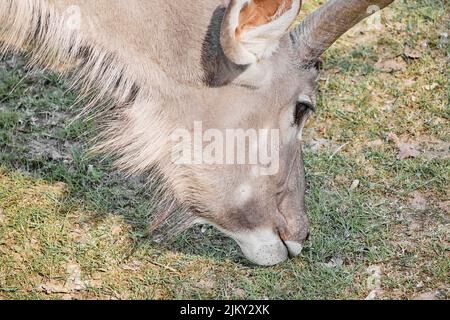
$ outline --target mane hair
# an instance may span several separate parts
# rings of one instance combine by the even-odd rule
[[[78,30],[70,27],[65,16],[46,0],[0,0],[0,57],[9,51],[25,51],[30,65],[45,69],[56,70],[71,79],[71,85],[80,92],[78,100],[86,103],[80,116],[92,115],[101,120],[93,151],[115,157],[115,165],[128,175],[139,174],[158,177],[158,183],[162,184],[155,193],[155,200],[161,208],[160,213],[153,217],[150,225],[151,232],[162,226],[167,236],[172,236],[190,227],[195,217],[175,204],[173,193],[167,187],[170,183],[167,178],[174,169],[169,162],[164,164],[164,171],[158,164],[164,159],[168,159],[170,151],[167,142],[173,129],[163,112],[151,100],[152,94],[143,89],[126,64],[93,40],[86,37]]]
[[[94,87],[97,89],[95,97],[91,98],[91,106],[104,99],[113,99],[118,105],[128,101],[132,95],[136,95],[137,84],[125,66],[112,55],[98,45],[88,42],[77,30],[72,28],[65,17],[46,1],[42,0],[1,0],[0,5],[0,38],[1,44],[0,53],[10,50],[26,50],[31,64],[38,65],[43,68],[57,70],[65,74],[75,71],[71,76],[73,84],[77,84],[82,96],[87,95]]]

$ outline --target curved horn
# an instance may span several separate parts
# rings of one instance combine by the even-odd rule
[[[360,21],[382,9],[393,2],[395,0],[331,0],[310,15],[296,28],[291,33],[291,37],[296,45],[301,61],[307,63],[318,58],[339,38],[346,32]]]

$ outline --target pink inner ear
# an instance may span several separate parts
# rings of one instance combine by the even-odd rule
[[[293,0],[254,0],[245,5],[242,9],[240,13],[239,20],[239,24],[236,30],[236,38],[239,38],[241,33],[248,28],[253,28],[270,22],[282,15],[291,9],[293,4]]]

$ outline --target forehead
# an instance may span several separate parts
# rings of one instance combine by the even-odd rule
[[[275,74],[273,79],[272,84],[269,88],[266,88],[262,94],[264,101],[269,104],[268,108],[273,108],[270,110],[276,110],[276,107],[283,107],[289,104],[295,103],[296,100],[300,95],[312,97],[316,95],[316,84],[319,71],[315,68],[304,69],[294,65],[289,72],[284,72],[279,74]]]
[[[259,126],[277,121],[279,113],[295,104],[299,96],[308,96],[312,98],[315,96],[316,82],[318,72],[315,68],[311,69],[302,69],[292,64],[290,68],[284,68],[280,70],[275,69],[270,84],[259,88],[255,88],[232,85],[211,89],[210,94],[197,104],[200,108],[199,112],[191,113],[197,115],[201,114],[201,118],[206,121],[205,125],[217,128],[245,128],[255,126],[256,123]],[[201,108],[202,105],[208,105],[208,108]]]

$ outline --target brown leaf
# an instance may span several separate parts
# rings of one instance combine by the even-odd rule
[[[127,264],[121,266],[122,269],[127,271],[131,271],[135,272],[140,270],[142,266],[142,263],[139,261],[135,260]]]
[[[238,297],[240,299],[244,299],[246,296],[246,292],[242,289],[238,288],[233,290],[232,291],[234,296]]]
[[[422,152],[426,158],[431,159],[449,159],[450,157],[450,142],[444,141],[437,139],[422,139],[421,143],[422,151]]]
[[[112,234],[116,236],[121,234],[123,230],[122,231],[122,226],[118,225],[114,225],[113,227],[112,225],[111,232]]]
[[[325,72],[328,74],[333,74],[331,75],[339,74],[341,71],[341,69],[337,67],[333,67],[333,68],[326,69]]]
[[[438,204],[439,208],[445,212],[445,213],[450,214],[450,201],[446,201],[442,202]]]
[[[85,290],[86,288],[86,282],[82,281],[81,278],[81,270],[78,264],[68,264],[66,268],[66,271],[68,276],[66,286],[73,291],[74,290],[78,291]]]
[[[424,89],[428,91],[432,91],[436,89],[438,86],[439,88],[439,84],[437,83],[433,83],[429,85],[425,85],[424,88]]]
[[[52,281],[49,282],[44,284],[39,285],[36,290],[44,292],[47,294],[65,294],[70,293],[71,290],[66,286],[63,284]]]
[[[378,140],[371,141],[367,143],[367,146],[370,147],[378,147],[383,145],[383,141],[380,139],[376,139]]]
[[[396,146],[399,150],[397,158],[399,160],[404,160],[408,158],[414,158],[418,157],[421,153],[417,148],[414,143],[410,142],[409,139],[400,139],[396,134],[392,133],[388,134],[388,139],[396,144]]]
[[[406,87],[412,87],[415,83],[416,85],[417,79],[413,78],[408,78],[403,80],[403,85]]]
[[[438,292],[434,291],[430,292],[423,293],[415,297],[414,300],[437,300],[438,298]]]
[[[384,291],[380,289],[375,289],[377,290],[372,290],[369,294],[365,299],[366,300],[370,301],[374,300],[378,300],[382,299],[384,292]]]
[[[92,240],[90,235],[89,232],[78,227],[75,227],[70,233],[71,237],[73,238],[76,243],[83,244],[87,244]]]
[[[385,60],[381,60],[375,64],[375,67],[381,71],[384,72],[388,73],[401,71],[405,71],[407,67],[407,65],[404,60],[400,57],[398,57],[398,58]]]
[[[329,140],[319,138],[317,139],[312,139],[312,140],[308,142],[308,146],[313,153],[316,153],[323,149],[323,148],[328,147],[332,144],[331,143]]]
[[[422,211],[427,209],[427,201],[423,195],[420,192],[416,191],[411,194],[411,198],[409,202],[409,206],[413,209]]]
[[[354,180],[351,185],[350,187],[350,191],[354,191],[358,188],[360,184],[360,180],[356,179],[358,180]]]
[[[417,59],[421,57],[422,55],[422,54],[419,50],[412,48],[408,46],[406,46],[404,50],[404,54],[409,58],[413,59]]]
[[[72,295],[70,294],[65,294],[60,298],[65,301],[70,301],[74,299]]]
[[[412,144],[404,142],[400,142],[397,146],[399,149],[398,157],[396,157],[400,160],[404,160],[408,158],[415,158],[419,156],[421,154],[419,150],[417,150],[415,146]]]
[[[52,280],[44,284],[38,285],[37,290],[44,292],[47,294],[68,294],[81,291],[85,291],[89,287],[100,287],[102,282],[95,280],[82,281],[81,276],[81,270],[79,265],[73,263],[69,263],[66,268],[67,278],[65,282],[63,283],[59,281]]]

